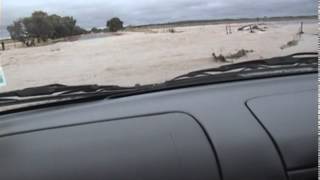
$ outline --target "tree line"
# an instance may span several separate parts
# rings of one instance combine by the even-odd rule
[[[36,41],[39,43],[48,41],[48,39],[55,39],[84,34],[91,32],[84,29],[77,25],[77,21],[73,17],[69,16],[64,16],[64,17],[54,14],[49,16],[48,13],[41,11],[34,11],[31,16],[19,19],[15,21],[10,25],[7,28],[12,40],[20,41],[21,42],[28,46],[34,46]],[[118,18],[113,18],[106,22],[107,30],[114,32],[119,30],[123,28],[123,22]],[[96,33],[102,31],[96,28],[92,28],[92,32]]]

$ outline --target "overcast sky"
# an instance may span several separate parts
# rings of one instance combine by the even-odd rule
[[[78,21],[79,25],[87,28],[95,26],[101,27],[105,25],[106,20],[114,16],[120,17],[127,24],[137,25],[140,24],[167,22],[181,20],[210,19],[247,17],[268,16],[303,15],[317,15],[317,0],[2,0],[2,10],[1,25],[7,25],[17,18],[30,15],[34,10],[43,10],[51,14],[55,13],[61,15],[74,16]]]

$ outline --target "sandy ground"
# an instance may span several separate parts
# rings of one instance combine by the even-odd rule
[[[175,28],[179,33],[169,33],[163,29],[152,30],[155,32],[125,32],[120,36],[104,37],[86,40],[82,40],[71,42],[61,42],[56,44],[40,47],[12,49],[4,52],[0,51],[1,64],[6,75],[7,82],[7,86],[0,88],[0,92],[35,86],[57,83],[72,85],[84,84],[127,85],[157,83],[165,81],[187,72],[195,70],[223,65],[224,64],[214,62],[211,53],[227,55],[241,49],[254,50],[254,52],[245,57],[234,61],[235,62],[285,55],[297,52],[312,51],[317,51],[317,23],[306,22],[304,28],[305,33],[302,37],[297,46],[281,50],[280,47],[294,38],[299,29],[299,23],[295,22],[285,23],[281,22],[266,23],[268,28],[266,32],[259,32],[253,33],[236,31],[242,24],[232,24],[233,33],[227,36],[225,30],[225,25],[216,25],[187,27]]]

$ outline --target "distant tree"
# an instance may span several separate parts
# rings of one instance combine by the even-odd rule
[[[123,22],[117,17],[115,17],[113,18],[106,22],[108,23],[106,24],[110,31],[112,32],[116,32],[122,29],[123,29]]]
[[[54,14],[54,15],[49,16],[49,20],[51,24],[53,27],[54,31],[52,35],[51,36],[52,39],[60,38],[71,34],[70,30],[67,28],[63,21],[62,17]]]
[[[58,38],[63,37],[63,34],[65,34],[65,30],[61,20],[61,17],[55,14],[54,15],[50,15],[48,18],[50,22],[53,27],[54,32],[52,33],[50,38],[54,39]]]
[[[27,32],[24,27],[24,25],[22,21],[23,20],[17,20],[19,21],[14,21],[13,24],[8,26],[7,29],[10,35],[12,40],[14,40],[22,42],[25,44],[27,40],[28,36]]]
[[[107,32],[106,29],[107,28],[100,28],[94,27],[89,31],[93,33],[98,33]]]
[[[103,27],[102,32],[106,32],[104,33],[109,32],[110,32],[108,28],[104,28]]]
[[[39,43],[41,40],[46,42],[49,38],[52,39],[60,38],[74,35],[78,35],[83,34],[88,32],[86,30],[76,25],[76,21],[73,17],[65,16],[67,17],[62,17],[58,15],[54,14],[55,15],[49,15],[45,12],[41,11],[35,11],[30,17],[26,17],[15,22],[11,25],[7,27],[12,39],[17,40],[23,42],[27,45],[34,45],[34,39],[37,39]]]
[[[25,27],[30,36],[38,39],[38,41],[42,40],[43,41],[47,41],[48,38],[52,37],[52,35],[54,32],[54,28],[51,22],[47,13],[42,11],[35,11],[32,15],[31,17],[24,18],[23,21]]]
[[[78,26],[75,26],[73,30],[72,35],[79,35],[88,33],[88,31]]]
[[[92,33],[97,33],[101,31],[97,28],[95,27],[94,26],[91,30]]]
[[[50,16],[49,17],[49,22],[52,24],[54,31],[51,37],[52,39],[64,37],[74,35],[76,26],[76,20],[72,17],[67,17],[69,16],[63,17],[56,15],[52,15]]]
[[[78,29],[79,31],[79,27],[77,27],[76,23],[77,21],[72,17],[67,16],[62,18],[62,23],[67,30],[68,31],[64,36],[76,35],[75,34],[75,33],[77,34]]]

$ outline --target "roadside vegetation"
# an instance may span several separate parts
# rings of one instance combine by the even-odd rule
[[[46,42],[50,39],[56,39],[76,35],[87,33],[87,31],[76,24],[77,21],[72,17],[68,16],[62,17],[58,15],[54,14],[49,16],[46,12],[40,11],[36,11],[29,17],[22,18],[13,22],[13,24],[8,26],[7,29],[9,32],[12,40],[20,41],[27,46],[35,46],[35,43]]]
[[[230,60],[234,60],[239,59],[246,56],[250,53],[252,53],[255,51],[253,50],[249,50],[241,49],[237,51],[238,52],[227,54],[229,55],[225,55],[219,54],[221,55],[217,55],[214,53],[212,53],[213,58],[214,62],[223,63],[227,63],[229,62],[228,59]]]
[[[247,54],[252,53],[255,51],[251,50],[240,49],[240,50],[234,53],[232,53],[226,56],[227,59],[237,59],[247,56]]]
[[[303,33],[302,30],[300,31],[293,36],[293,39],[289,41],[285,44],[280,47],[281,50],[287,49],[288,48],[293,47],[298,45],[300,40],[301,40],[301,37]]]
[[[123,29],[123,23],[120,19],[116,17],[109,20],[105,29],[101,29],[94,27],[89,31],[77,25],[77,20],[70,16],[60,16],[55,14],[49,15],[48,13],[41,11],[34,11],[31,16],[18,19],[11,24],[7,28],[11,38],[11,40],[16,41],[22,42],[25,46],[29,47],[41,43],[45,43],[49,40],[55,40],[72,36],[75,36],[89,33],[114,32],[118,31]]]

